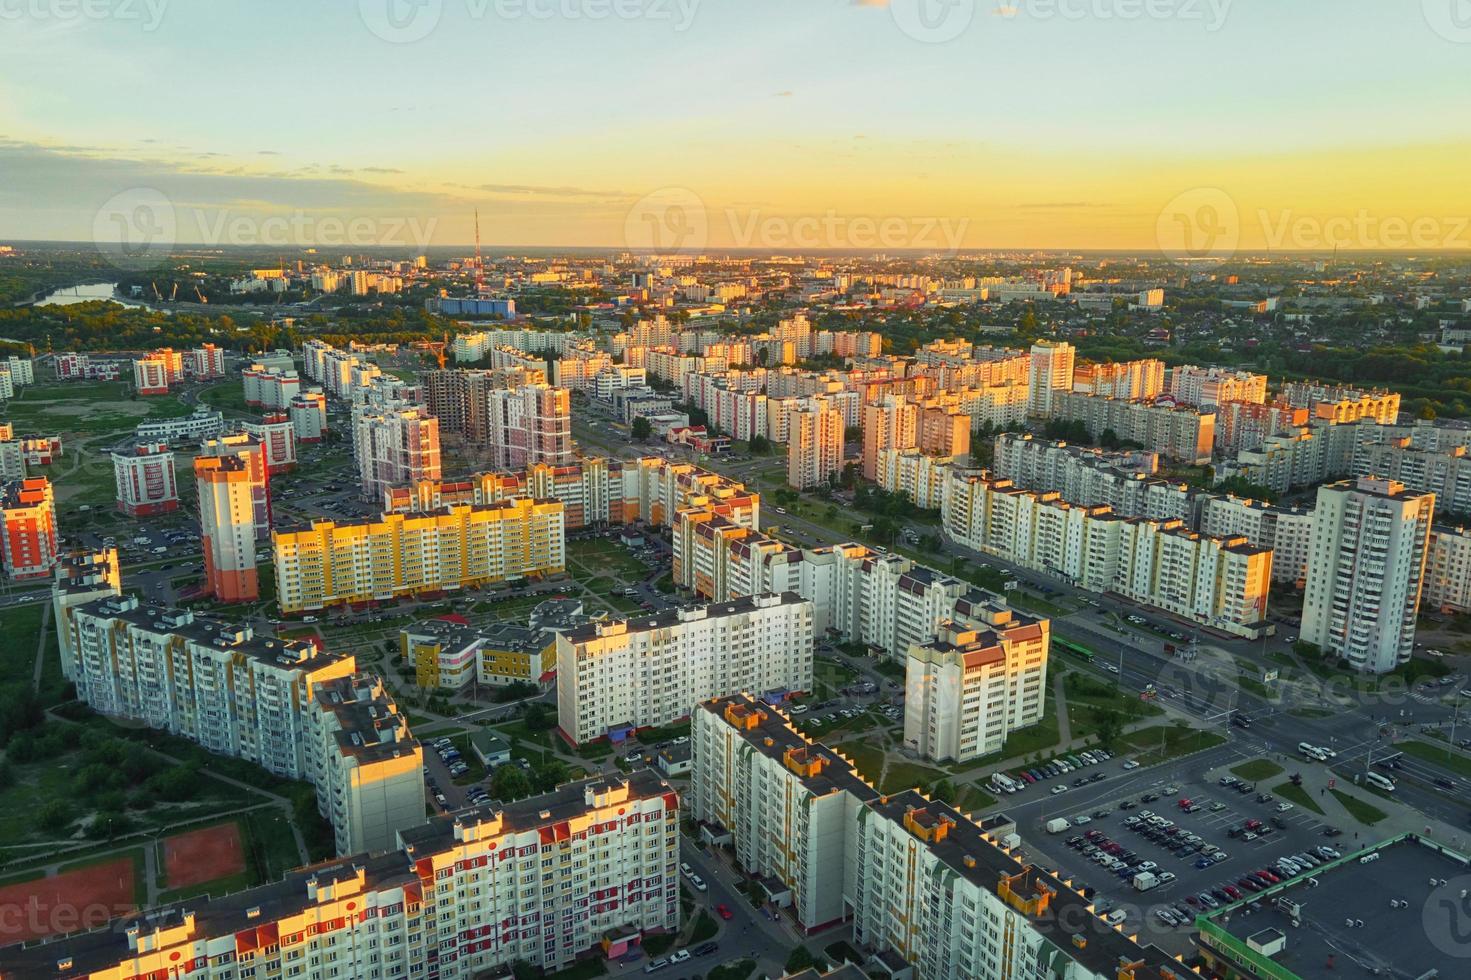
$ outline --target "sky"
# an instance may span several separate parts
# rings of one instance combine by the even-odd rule
[[[1471,0],[1011,0],[678,0],[0,0],[0,240],[125,238],[140,221],[185,244],[447,245],[472,242],[477,208],[485,247],[733,248],[1122,249],[1204,254],[1217,249],[1470,247]]]

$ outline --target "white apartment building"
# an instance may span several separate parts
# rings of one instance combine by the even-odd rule
[[[73,678],[80,699],[102,714],[181,736],[216,754],[246,759],[281,777],[311,781],[317,788],[320,810],[333,823],[339,847],[346,851],[392,847],[398,830],[424,821],[422,754],[380,680],[357,674],[353,657],[325,653],[309,642],[256,638],[249,627],[196,617],[191,611],[140,603],[135,596],[111,596],[71,607],[69,616],[57,625],[68,632],[63,647],[72,651]]]
[[[150,516],[176,510],[179,502],[173,453],[167,443],[137,444],[131,452],[121,451],[111,453],[114,470],[117,506],[120,511],[134,517]]]
[[[1073,390],[1076,353],[1075,348],[1064,342],[1040,341],[1031,346],[1028,382],[1029,399],[1028,412],[1031,416],[1052,417],[1057,407],[1057,396]]]
[[[1045,573],[1089,591],[1108,592],[1180,615],[1224,632],[1255,639],[1266,627],[1266,607],[1271,577],[1272,551],[1252,545],[1246,538],[1215,538],[1190,532],[1179,520],[1159,521],[1124,517],[1105,507],[1087,507],[1066,503],[1057,494],[1029,492],[980,472],[952,469],[942,510],[942,529],[948,537],[966,546]]]
[[[1215,468],[1216,482],[1236,476],[1280,494],[1296,488],[1351,475],[1356,449],[1367,431],[1360,425],[1318,420],[1307,427],[1264,437],[1260,449],[1239,451],[1235,458],[1219,461]]]
[[[1381,442],[1359,441],[1354,446],[1352,475],[1356,477],[1373,475],[1400,482],[1411,492],[1435,494],[1439,511],[1471,515],[1471,458],[1465,445],[1454,446],[1443,450],[1417,448],[1409,435]]]
[[[8,370],[9,377],[12,385],[16,388],[34,384],[34,371],[32,359],[15,355],[9,355],[6,360],[4,365]]]
[[[788,431],[786,440],[788,452],[787,479],[790,486],[799,489],[809,489],[825,484],[842,470],[844,455],[844,420],[842,414],[820,396],[802,400],[788,415]]]
[[[1075,367],[1073,390],[1082,393],[1127,400],[1153,399],[1163,392],[1165,380],[1164,363],[1157,359],[1139,359],[1130,361],[1094,363]]]
[[[1301,638],[1328,653],[1343,658],[1356,670],[1386,673],[1410,659],[1426,569],[1429,538],[1435,506],[1435,494],[1410,492],[1398,482],[1370,476],[1319,488],[1315,510],[1302,619]]]
[[[667,611],[651,617],[595,623],[557,634],[557,694],[559,723],[564,736],[578,745],[607,736],[617,739],[638,728],[665,725],[689,715],[698,702],[750,689],[778,698],[812,689],[813,604],[792,593],[760,595]]]
[[[1059,980],[1181,980],[1194,974],[1158,948],[1140,946],[1122,931],[1106,925],[1079,892],[1046,871],[1022,863],[998,841],[1015,826],[1007,821],[977,823],[950,807],[910,790],[885,796],[864,780],[843,756],[798,734],[780,714],[743,695],[703,703],[694,714],[692,736],[695,766],[688,801],[704,840],[732,845],[740,868],[757,878],[766,898],[787,913],[804,933],[851,920],[856,944],[878,952],[890,975],[911,975],[918,980],[1045,976]]]
[[[996,437],[992,471],[994,475],[1027,490],[1058,493],[1063,500],[1083,507],[1106,506],[1124,517],[1141,517],[1153,520],[1179,520],[1193,523],[1193,493],[1189,486],[1152,477],[1159,467],[1159,454],[1145,451],[1111,452],[1036,439],[1029,434],[1001,433]]]
[[[1312,509],[1277,507],[1264,502],[1228,496],[1200,495],[1199,500],[1199,529],[1203,534],[1224,538],[1245,537],[1251,545],[1273,551],[1272,568],[1272,581],[1289,583],[1300,587],[1304,584],[1313,524]]]
[[[245,403],[250,406],[262,408],[270,411],[285,411],[301,390],[301,380],[294,369],[285,369],[254,363],[243,370],[242,377]]]
[[[386,488],[428,480],[438,480],[441,474],[441,462],[438,420],[421,407],[407,407],[387,411],[355,413],[353,447],[358,469],[363,500],[374,501],[381,499]]]
[[[865,480],[876,481],[883,454],[891,450],[910,450],[918,447],[918,405],[901,395],[887,395],[875,401],[865,403],[862,408],[862,472]]]
[[[222,412],[197,408],[192,415],[171,419],[165,419],[140,423],[135,430],[137,441],[146,443],[157,442],[177,443],[186,442],[201,442],[219,437],[224,434],[225,428]]]
[[[1177,402],[1200,407],[1217,407],[1230,402],[1261,404],[1266,401],[1268,377],[1262,374],[1218,367],[1201,368],[1195,365],[1182,365],[1169,369],[1166,393]]]
[[[1466,528],[1434,527],[1430,533],[1423,594],[1423,600],[1426,605],[1444,612],[1458,614],[1471,612],[1471,535]]]
[[[1111,430],[1121,439],[1141,444],[1148,450],[1191,465],[1210,463],[1215,439],[1215,413],[1186,406],[1158,405],[1148,401],[1129,401],[1073,392],[1062,392],[1053,397],[1050,413],[1052,417],[1083,422],[1092,440],[1099,440],[1105,432]]]
[[[286,410],[297,442],[315,443],[324,440],[328,430],[326,395],[319,389],[313,388],[299,393],[293,397]]]
[[[617,960],[646,936],[675,932],[680,924],[678,853],[680,800],[670,786],[648,769],[578,781],[523,800],[460,810],[405,829],[385,853],[357,853],[348,858],[291,872],[280,882],[115,921],[111,927],[8,950],[0,976],[114,980],[143,976],[235,980],[239,977],[290,977],[296,980],[432,977],[438,980],[475,980],[523,961],[553,973],[590,954]]]
[[[944,490],[950,468],[957,464],[953,457],[933,456],[916,449],[890,450],[881,453],[876,473],[876,481],[881,488],[891,493],[904,493],[916,507],[929,510],[939,510],[942,505]]]
[[[934,641],[910,646],[906,660],[904,745],[928,760],[963,762],[1001,750],[1009,734],[1042,721],[1047,697],[1047,672],[1050,649],[1050,621],[1022,616],[999,604],[988,609],[982,627],[943,622]]]

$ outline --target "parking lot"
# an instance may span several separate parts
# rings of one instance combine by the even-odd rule
[[[1316,814],[1272,797],[1263,787],[1247,783],[1244,789],[1221,784],[1225,769],[1209,780],[1201,776],[1172,781],[1165,775],[1142,786],[1135,781],[1068,811],[1066,799],[1055,799],[1046,812],[1020,823],[1025,848],[1043,865],[1054,866],[1081,888],[1091,888],[1098,911],[1125,910],[1125,928],[1173,953],[1190,950],[1189,928],[1197,914],[1260,890],[1263,884],[1285,875],[1275,864],[1284,856],[1307,854],[1312,861],[1320,859],[1314,848],[1352,846],[1326,835],[1333,832]],[[1142,892],[1133,885],[1141,871],[1155,875],[1161,883]],[[1060,818],[1068,820],[1068,828],[1049,834],[1047,824]]]

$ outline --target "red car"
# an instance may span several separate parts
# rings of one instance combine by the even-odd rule
[[[1231,885],[1223,886],[1223,890],[1234,900],[1239,900],[1242,896],[1242,891],[1235,886]]]
[[[1267,869],[1262,869],[1258,873],[1272,884],[1279,883],[1281,880],[1280,876]]]
[[[1179,808],[1186,809],[1192,805],[1192,801],[1188,798],[1181,798],[1177,804]]]
[[[720,917],[725,920],[729,920],[733,918],[733,913],[727,905],[723,904],[717,905],[715,910]]]

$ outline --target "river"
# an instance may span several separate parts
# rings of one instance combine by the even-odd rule
[[[107,300],[130,308],[146,308],[144,304],[120,299],[115,296],[116,283],[91,283],[57,289],[38,300],[32,305],[39,306],[68,305],[92,301]]]

